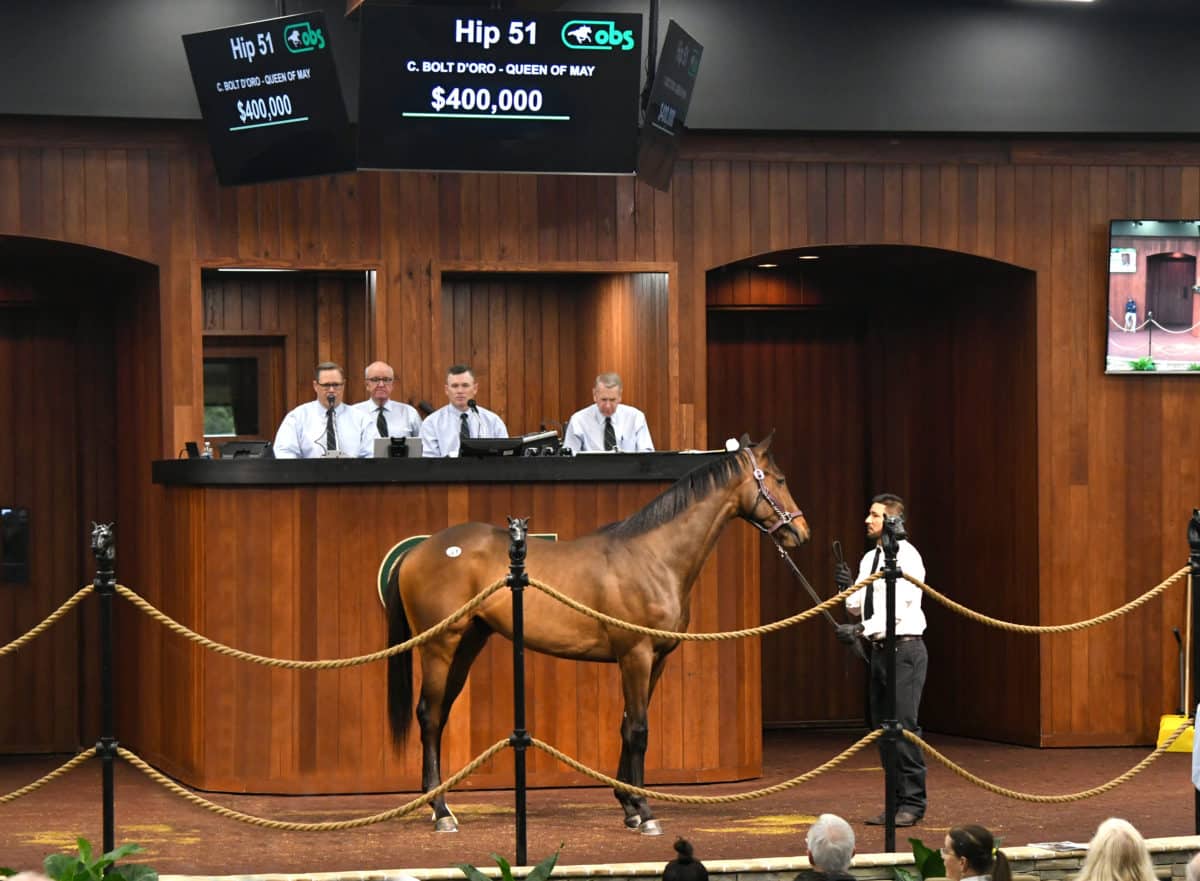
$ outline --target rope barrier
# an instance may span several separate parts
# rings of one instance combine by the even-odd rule
[[[789,617],[764,625],[733,631],[692,633],[656,629],[630,623],[598,611],[563,594],[552,587],[533,578],[529,578],[529,585],[538,589],[557,601],[586,616],[615,627],[648,636],[681,641],[720,641],[761,635],[777,631],[811,618],[838,604],[858,589],[869,584],[882,577],[882,573],[874,573],[862,581],[829,598],[818,605]]]
[[[95,755],[95,747],[80,753],[54,770],[35,781],[19,789],[4,795],[0,795],[0,805],[6,804],[33,792],[52,781],[62,776],[88,760]]]
[[[340,831],[373,825],[405,815],[429,803],[455,786],[511,743],[508,737],[495,743],[436,788],[395,808],[351,820],[310,823],[282,821],[259,817],[219,805],[188,790],[164,775],[129,750],[118,746],[117,754],[166,789],[195,805],[225,818],[278,831],[316,832]],[[719,796],[686,796],[627,784],[591,768],[537,738],[531,738],[531,744],[566,766],[615,790],[668,803],[705,805],[744,802],[774,795],[810,781],[842,764],[882,736],[882,729],[874,729],[842,752],[808,772],[771,786],[745,792]],[[1163,755],[1195,721],[1188,719],[1181,723],[1165,742],[1123,774],[1095,787],[1072,793],[1053,795],[1027,793],[1000,786],[977,776],[958,765],[911,731],[903,730],[902,735],[944,766],[965,780],[990,792],[1016,800],[1035,803],[1056,804],[1075,802],[1106,793],[1127,782]],[[56,769],[24,787],[0,797],[0,806],[33,792],[84,763],[95,755],[95,749],[80,753]]]
[[[1069,803],[1079,801],[1105,793],[1130,780],[1156,760],[1194,723],[1189,719],[1179,726],[1163,745],[1159,747],[1128,771],[1105,783],[1087,790],[1061,795],[1038,795],[1005,788],[989,782],[965,770],[939,752],[920,737],[907,730],[903,730],[903,735],[946,767],[964,779],[990,792],[1017,800],[1047,804]]]
[[[0,647],[0,657],[18,650],[38,636],[61,618],[72,608],[94,590],[94,586],[89,584],[82,587],[55,611],[40,623],[23,635],[12,641]]]
[[[683,804],[717,804],[747,801],[776,794],[811,780],[849,759],[882,735],[882,729],[875,729],[838,755],[809,772],[766,788],[725,796],[684,796],[627,784],[588,767],[537,738],[531,738],[531,744],[569,767],[617,790],[665,802]]]
[[[1152,323],[1163,332],[1170,334],[1186,334],[1190,333],[1198,327],[1200,327],[1200,321],[1187,328],[1179,330],[1172,330],[1160,324],[1156,319],[1150,318],[1147,323]]]
[[[193,793],[166,777],[135,754],[123,748],[118,748],[118,755],[173,793],[196,805],[223,817],[256,826],[282,831],[317,832],[340,831],[372,825],[399,817],[427,804],[459,783],[501,750],[509,746],[509,738],[498,741],[478,756],[470,763],[436,788],[417,798],[389,810],[352,820],[311,823],[290,822],[266,819],[221,806]]]
[[[116,591],[152,618],[174,632],[218,654],[271,667],[294,669],[337,669],[360,665],[396,655],[421,645],[439,635],[461,618],[473,611],[500,589],[506,586],[506,579],[502,578],[477,595],[457,610],[429,629],[403,642],[376,652],[347,658],[330,660],[299,660],[274,658],[236,649],[196,633],[159,610],[132,590],[121,584],[116,584]]]
[[[928,585],[909,575],[903,574],[904,578],[953,611],[959,612],[969,619],[988,625],[1013,632],[1034,634],[1041,633],[1061,633],[1078,631],[1101,623],[1105,623],[1137,608],[1166,590],[1190,572],[1190,567],[1185,566],[1145,593],[1131,601],[1115,609],[1092,618],[1070,624],[1056,625],[1024,625],[993,618],[974,611],[952,600]]]

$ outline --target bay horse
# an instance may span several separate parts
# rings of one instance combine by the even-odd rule
[[[526,564],[528,575],[596,610],[644,627],[682,632],[689,626],[691,588],[725,525],[736,516],[746,519],[787,548],[806,542],[811,532],[769,450],[773,433],[755,446],[744,435],[740,447],[690,472],[633,515],[572,541],[528,541]],[[528,649],[568,659],[617,663],[620,669],[624,700],[618,780],[641,787],[648,736],[647,707],[667,657],[680,641],[654,638],[600,623],[532,590],[526,592],[525,645]],[[464,523],[441,530],[403,555],[391,571],[384,591],[391,646],[441,621],[508,572],[510,532],[486,523]],[[438,637],[419,647],[423,679],[417,710],[423,753],[423,792],[441,785],[440,754],[444,726],[471,666],[493,632],[512,639],[511,597],[501,590]],[[407,737],[413,694],[411,651],[390,657],[388,671],[389,718],[394,742],[403,743]],[[644,798],[617,791],[616,796],[625,811],[625,826],[651,835],[662,832]],[[441,795],[431,803],[437,831],[457,832],[457,822]]]

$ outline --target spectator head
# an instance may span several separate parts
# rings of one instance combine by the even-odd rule
[[[816,822],[809,828],[806,838],[806,843],[809,859],[814,869],[825,874],[842,873],[848,871],[855,848],[855,836],[852,828],[844,819],[834,814],[826,813],[819,816]]]
[[[692,844],[686,840],[681,838],[676,840],[674,847],[677,857],[665,866],[662,877],[663,881],[707,881],[708,875],[706,867],[699,861],[694,858]]]

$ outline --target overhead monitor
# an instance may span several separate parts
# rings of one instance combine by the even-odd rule
[[[355,166],[354,143],[334,63],[323,12],[317,11],[186,35],[182,37],[220,183],[230,185],[309,176],[352,170]]]
[[[667,191],[679,147],[678,142],[692,98],[703,47],[672,19],[669,24],[650,89],[639,144],[637,176],[657,189]]]
[[[633,174],[636,166],[642,18],[641,14],[513,11],[367,5],[362,9],[358,163],[360,168],[562,173]]]

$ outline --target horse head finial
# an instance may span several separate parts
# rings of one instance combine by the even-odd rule
[[[511,516],[507,518],[510,538],[514,542],[520,542],[524,540],[528,533],[528,522],[529,518],[515,518]]]
[[[114,523],[100,524],[92,521],[92,549],[98,563],[104,563],[111,564],[115,558]]]

